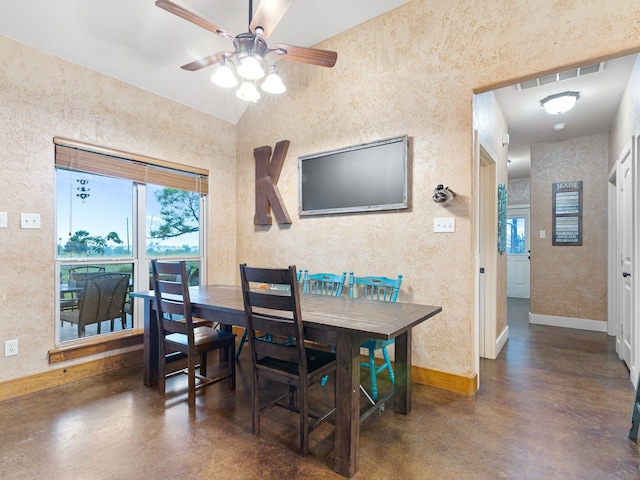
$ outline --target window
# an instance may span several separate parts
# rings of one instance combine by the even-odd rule
[[[506,237],[507,249],[507,254],[521,254],[519,255],[525,254],[527,249],[526,244],[526,218],[522,216],[509,216],[507,220],[507,232]]]
[[[204,208],[207,189],[207,176],[201,171],[191,171],[182,166],[178,169],[168,163],[120,152],[116,152],[61,139],[54,139],[56,146],[57,273],[56,292],[56,343],[79,340],[89,337],[135,328],[139,322],[129,291],[150,289],[150,259],[168,258],[187,261],[190,284],[199,284],[205,250],[205,223]]]

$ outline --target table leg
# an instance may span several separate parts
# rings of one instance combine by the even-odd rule
[[[397,391],[394,407],[394,411],[404,414],[408,414],[411,409],[411,365],[412,361],[411,354],[411,329],[403,334],[399,335],[395,340],[395,387]]]
[[[360,353],[359,340],[345,333],[337,336],[337,365],[335,398],[336,404],[335,439],[335,471],[348,478],[355,474],[359,467],[359,459],[358,455],[359,445],[360,413],[359,395],[360,375],[360,364],[359,357]]]
[[[144,321],[143,344],[143,381],[145,386],[155,386],[158,382],[158,333],[157,322],[155,316],[156,314],[153,308],[151,299],[144,299]]]

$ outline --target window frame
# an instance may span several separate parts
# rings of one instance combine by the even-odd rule
[[[132,202],[132,255],[124,257],[84,258],[71,259],[58,257],[58,246],[57,217],[56,222],[54,273],[55,308],[54,313],[54,340],[55,348],[50,353],[50,361],[57,353],[78,347],[95,345],[103,340],[105,344],[118,345],[113,339],[119,336],[134,336],[140,333],[143,312],[140,299],[133,299],[133,324],[131,329],[61,341],[60,336],[60,273],[62,265],[111,264],[133,264],[132,290],[145,291],[149,289],[148,276],[144,272],[150,271],[150,261],[156,258],[168,258],[147,255],[146,242],[147,184],[192,191],[200,194],[199,199],[199,251],[197,255],[171,255],[172,260],[200,261],[200,284],[206,282],[206,265],[208,212],[206,208],[208,189],[208,170],[197,168],[66,139],[54,136],[56,180],[58,168],[116,178],[131,180],[133,189]],[[95,353],[95,348],[88,348],[86,355]]]

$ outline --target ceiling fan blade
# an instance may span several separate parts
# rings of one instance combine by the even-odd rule
[[[260,27],[263,31],[259,36],[265,39],[269,37],[291,4],[293,0],[261,0],[250,24],[250,31],[256,35],[256,28]]]
[[[234,35],[230,32],[218,26],[207,20],[200,15],[189,10],[169,0],[156,0],[155,5],[165,10],[213,33],[228,38],[233,39]]]
[[[182,69],[190,71],[196,71],[214,64],[222,62],[225,57],[227,58],[231,57],[235,53],[231,52],[219,52],[214,54],[192,62],[181,66]]]
[[[330,68],[334,66],[337,60],[337,53],[332,51],[302,47],[284,44],[277,44],[273,46],[273,53],[280,55],[285,60],[321,66]],[[277,50],[283,50],[286,53],[281,53]]]

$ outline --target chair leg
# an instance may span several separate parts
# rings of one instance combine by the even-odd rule
[[[252,432],[255,436],[260,434],[260,413],[259,390],[259,379],[258,375],[254,372],[252,376]]]
[[[230,346],[226,348],[228,357],[227,358],[228,366],[230,370],[229,387],[230,390],[235,390],[236,384],[236,376],[235,353],[235,349]]]
[[[386,367],[392,384],[395,382],[395,377],[386,346],[382,348],[382,352],[384,357]]]
[[[166,353],[163,342],[160,341],[158,356],[158,391],[160,395],[164,396],[166,389]]]
[[[376,369],[374,353],[374,349],[369,349],[369,366],[371,383],[372,391],[372,395],[371,395],[374,400],[377,400],[378,388],[377,390]]]
[[[307,394],[306,393],[307,390],[301,384],[298,390],[298,401],[300,417],[300,455],[304,457],[308,454],[309,448],[309,430],[308,426],[309,420],[309,411]]]
[[[247,330],[245,329],[241,338],[236,355],[235,354],[235,359],[238,360],[242,351],[244,345],[246,341],[247,334]]]
[[[201,354],[200,359],[200,374],[204,377],[208,376],[207,375],[207,353],[205,352]]]
[[[196,360],[197,356],[189,353],[188,358],[188,404],[189,408],[195,407],[195,398],[196,390],[195,392],[196,380],[195,374],[196,366]]]

